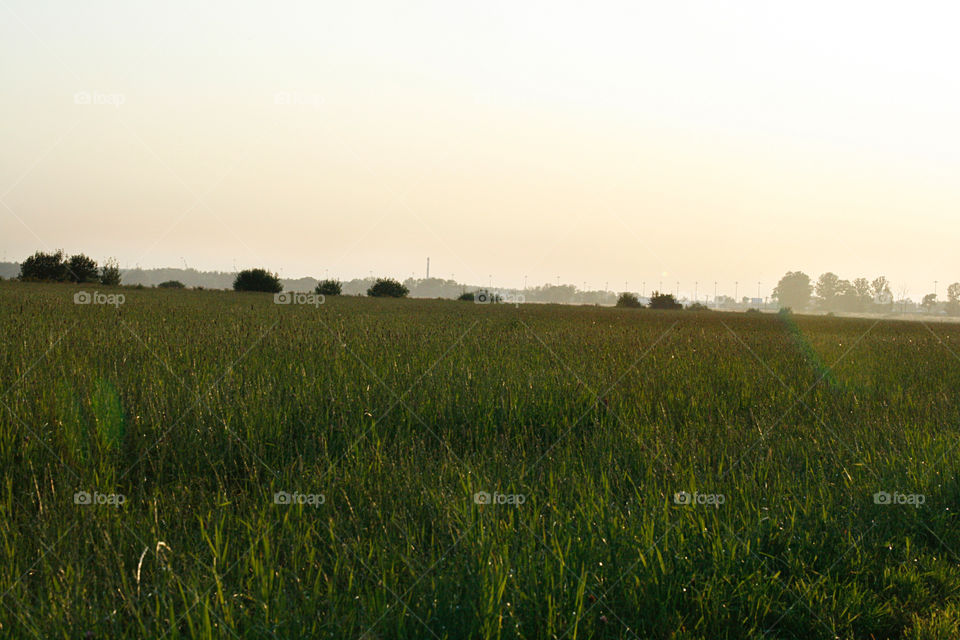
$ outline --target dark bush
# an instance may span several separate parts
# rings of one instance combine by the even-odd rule
[[[460,295],[456,300],[463,301],[471,301],[471,302],[475,300],[475,294],[472,292],[465,292]]]
[[[686,310],[691,311],[695,311],[699,312],[704,311],[710,311],[709,307],[699,302],[694,302],[686,307]]]
[[[66,281],[68,276],[63,250],[52,253],[37,252],[21,262],[19,279],[24,280],[55,281]]]
[[[115,259],[112,258],[107,260],[107,261],[101,269],[100,278],[100,283],[107,286],[116,286],[120,284],[121,280],[121,275],[118,263]]]
[[[250,291],[274,293],[278,293],[282,291],[283,287],[277,274],[273,274],[261,268],[240,271],[234,280],[233,287],[234,291]]]
[[[400,298],[404,297],[409,293],[409,289],[401,283],[393,279],[387,278],[378,278],[372,286],[367,291],[367,295],[373,297],[391,297]]]
[[[78,254],[71,257],[66,264],[66,276],[69,281],[78,283],[99,282],[99,276],[98,265],[94,260],[83,254]]]
[[[662,293],[654,291],[650,298],[649,307],[650,309],[673,310],[682,308],[682,304],[675,300],[674,295],[667,293]]]
[[[175,280],[169,280],[171,281],[165,281],[157,285],[158,288],[182,289],[186,287],[182,282]]]
[[[342,294],[342,284],[338,280],[326,279],[319,282],[314,291],[316,294],[320,294],[326,296],[337,296]]]
[[[638,308],[643,307],[636,295],[628,292],[623,292],[619,297],[616,303],[616,307],[633,308]]]

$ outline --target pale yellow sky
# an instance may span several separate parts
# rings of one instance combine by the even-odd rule
[[[758,279],[765,295],[786,270],[873,277],[883,273],[915,297],[960,278],[956,247],[960,223],[960,41],[955,36],[960,10],[950,3],[673,2],[669,3],[411,3],[57,2],[0,0],[0,134],[0,253],[17,261],[39,248],[117,257],[123,266],[183,266],[220,270],[263,265],[289,276],[422,275],[426,256],[432,258],[432,275],[506,286],[561,281],[594,288],[663,287],[711,293],[715,279],[723,292],[755,293]]]

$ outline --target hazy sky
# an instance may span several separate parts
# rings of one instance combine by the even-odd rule
[[[422,275],[429,255],[432,275],[506,286],[560,281],[593,288],[675,288],[709,294],[718,280],[721,293],[755,294],[758,279],[765,295],[786,270],[833,271],[846,278],[884,274],[915,297],[960,278],[960,38],[956,3],[850,2],[574,2],[173,2],[0,0],[0,258],[20,260],[39,248],[117,257],[123,266],[183,266],[221,270],[264,265],[286,276]]]

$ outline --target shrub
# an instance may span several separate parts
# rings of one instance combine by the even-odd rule
[[[695,311],[699,312],[704,311],[710,311],[709,307],[708,307],[702,303],[698,302],[694,302],[686,307],[686,310],[691,311]]]
[[[250,291],[274,293],[278,293],[282,291],[283,287],[277,274],[273,274],[261,268],[240,271],[234,280],[233,287],[234,291]]]
[[[463,292],[456,300],[463,301],[471,301],[471,302],[475,300],[475,294],[472,292]]]
[[[751,315],[758,315],[762,313],[759,309],[755,308],[750,308],[746,310],[746,314]]]
[[[120,284],[121,280],[121,274],[117,260],[112,258],[107,260],[107,261],[101,269],[100,278],[100,283],[107,286],[116,286]]]
[[[676,301],[673,295],[668,293],[662,293],[654,291],[650,298],[649,309],[673,310],[682,308],[682,304]]]
[[[170,280],[161,283],[156,286],[159,288],[163,288],[182,289],[186,287],[182,282],[175,280]]]
[[[326,279],[319,282],[314,291],[316,294],[320,294],[326,296],[337,296],[342,294],[342,284],[338,280]]]
[[[24,260],[20,267],[20,280],[63,281],[67,279],[67,272],[64,260],[64,253],[61,249],[54,253],[46,253],[38,251],[33,255]]]
[[[79,283],[98,282],[99,280],[98,265],[94,260],[83,254],[78,254],[71,257],[65,266],[66,272],[66,277],[68,281]]]
[[[367,291],[367,295],[373,297],[391,297],[400,298],[404,297],[409,293],[409,289],[401,283],[393,279],[387,278],[378,278],[372,286]]]
[[[617,307],[630,308],[638,308],[643,307],[636,295],[628,292],[623,292],[618,298],[616,305]]]

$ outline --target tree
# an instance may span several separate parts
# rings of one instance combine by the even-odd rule
[[[55,281],[57,282],[67,280],[68,275],[63,251],[59,250],[54,253],[46,253],[38,251],[33,255],[24,260],[20,267],[19,279],[24,280]]]
[[[120,284],[121,280],[121,275],[118,262],[113,258],[109,258],[101,269],[100,278],[100,283],[106,286],[116,286]]]
[[[860,311],[859,302],[855,286],[848,280],[844,279],[838,281],[837,286],[838,291],[835,300],[834,308],[842,311],[853,312]]]
[[[315,289],[315,293],[326,296],[339,296],[342,292],[342,285],[340,281],[332,279],[326,279],[319,282]]]
[[[65,264],[66,272],[66,276],[69,281],[79,283],[98,282],[99,278],[98,265],[94,260],[83,254],[77,254],[70,257],[69,261]]]
[[[789,272],[782,277],[773,291],[772,295],[778,302],[781,307],[797,309],[801,309],[807,306],[811,297],[813,288],[809,276],[801,272]]]
[[[818,280],[816,286],[816,292],[821,304],[825,308],[833,308],[837,296],[841,290],[841,282],[838,276],[830,271],[821,275]]]
[[[948,300],[951,302],[960,302],[960,283],[953,283],[948,286],[947,291]]]
[[[640,308],[642,305],[636,295],[628,292],[623,292],[618,298],[616,305],[617,307],[630,308]]]
[[[936,293],[929,293],[924,296],[920,305],[922,309],[927,312],[931,312],[936,303]]]
[[[663,309],[667,310],[680,309],[682,308],[682,304],[676,301],[673,294],[665,293],[654,291],[651,296],[648,307],[651,309]]]
[[[889,282],[885,276],[880,276],[871,281],[871,288],[874,300],[877,304],[887,304],[892,303],[893,298]]]
[[[166,281],[161,283],[156,286],[159,288],[165,288],[182,289],[186,286],[182,282],[175,280]]]
[[[947,291],[948,301],[946,307],[947,313],[952,316],[960,315],[960,283],[954,283],[948,286]]]
[[[372,286],[367,291],[367,295],[371,297],[390,297],[401,298],[407,296],[409,289],[404,285],[396,280],[388,278],[378,278]]]
[[[240,271],[234,280],[233,287],[234,291],[250,291],[274,293],[278,293],[282,291],[283,287],[279,279],[278,275],[261,268],[251,269]]]
[[[695,311],[699,312],[704,311],[710,311],[710,308],[704,304],[699,302],[694,302],[686,307],[686,310],[691,311]]]
[[[862,278],[857,278],[852,282],[859,304],[864,308],[871,302],[872,296],[872,288],[870,283],[866,278],[860,277]]]

